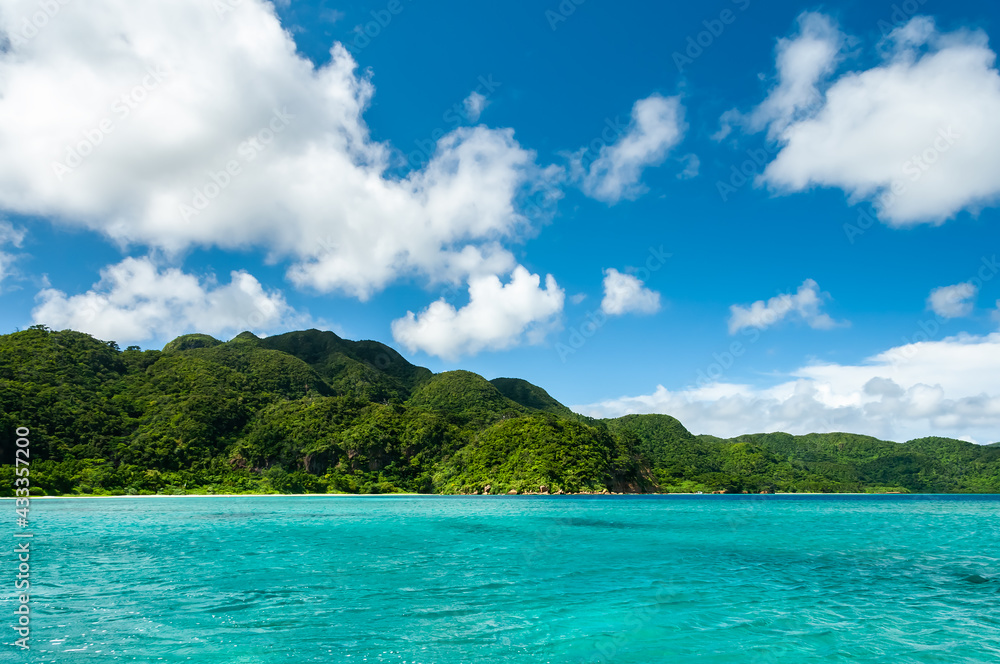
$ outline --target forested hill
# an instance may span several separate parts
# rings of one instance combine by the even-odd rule
[[[374,341],[352,342],[329,332],[310,330],[261,339],[246,331],[227,343],[205,335],[186,335],[167,344],[162,351],[120,348],[82,333],[33,328],[0,337],[0,463],[0,495],[13,495],[16,428],[30,428],[30,483],[37,494],[114,494],[288,492],[561,493],[719,491],[825,491],[1000,492],[1000,448],[929,437],[900,444],[852,434],[753,434],[730,440],[692,435],[678,420],[664,415],[633,415],[611,420],[594,420],[573,413],[541,388],[516,378],[487,379],[464,370],[437,374],[411,364],[390,347]]]

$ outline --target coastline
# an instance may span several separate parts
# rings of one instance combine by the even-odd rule
[[[318,493],[296,494],[196,494],[108,495],[104,496],[82,495],[48,496],[31,496],[30,501],[45,500],[81,499],[87,500],[122,499],[173,499],[196,498],[248,498],[252,497],[269,498],[384,498],[441,497],[470,498],[558,498],[586,496],[604,498],[620,496],[641,497],[657,496],[662,497],[676,496],[687,497],[695,496],[723,498],[727,497],[756,498],[763,496],[915,496],[996,496],[1000,494],[992,493],[868,493],[861,492],[843,493],[777,492],[772,494],[647,493],[611,494],[590,493],[560,494],[477,495],[400,493],[384,494],[348,494],[342,493],[326,494]],[[0,497],[0,501],[15,501],[17,497]]]
[[[165,494],[131,495],[124,494],[116,495],[102,495],[98,496],[90,495],[38,496],[30,496],[30,501],[43,500],[70,499],[114,499],[125,498],[132,499],[157,498],[225,498],[258,497],[272,498],[279,497],[366,497],[370,498],[394,496],[410,497],[436,494],[399,493],[395,494],[323,494],[319,493],[303,494],[258,494],[249,493],[245,494]],[[0,501],[7,500],[15,500],[15,497],[0,497]]]

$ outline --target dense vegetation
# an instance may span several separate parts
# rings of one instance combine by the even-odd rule
[[[0,337],[0,456],[0,495],[12,495],[16,427],[30,427],[32,490],[40,495],[265,492],[428,493],[727,492],[802,491],[1000,492],[1000,446],[978,446],[952,439],[926,438],[900,444],[852,434],[757,434],[729,440],[693,435],[676,419],[662,415],[634,415],[612,420],[594,420],[573,413],[542,389],[518,378],[488,380],[464,370],[437,374],[411,364],[392,349],[374,341],[353,342],[315,329],[262,339],[246,332],[225,343],[206,335],[185,335],[158,350],[125,349],[74,331],[55,332],[40,326]]]

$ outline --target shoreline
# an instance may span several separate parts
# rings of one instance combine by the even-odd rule
[[[568,494],[510,494],[485,495],[397,493],[391,494],[345,494],[341,493],[329,494],[314,493],[306,494],[196,494],[108,495],[104,496],[82,495],[47,496],[30,496],[30,501],[45,500],[81,499],[86,500],[127,499],[174,499],[197,498],[395,498],[432,497],[479,498],[559,498],[584,496],[606,498],[621,496],[639,497],[644,496],[686,496],[759,498],[763,496],[940,496],[998,496],[1000,493],[832,493],[810,493],[806,492],[788,493],[779,492],[772,494],[647,493],[613,494],[586,493]],[[15,501],[18,497],[0,497],[0,501]]]

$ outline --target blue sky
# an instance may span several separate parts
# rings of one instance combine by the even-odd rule
[[[345,3],[182,0],[139,8],[111,0],[88,4],[3,0],[0,9],[0,268],[0,331],[9,332],[38,322],[154,349],[181,333],[204,332],[226,339],[247,328],[264,335],[312,326],[392,344],[418,365],[529,379],[581,412],[608,417],[629,412],[669,412],[698,433],[854,430],[895,440],[943,434],[984,443],[1000,440],[998,210],[1000,187],[1000,82],[994,57],[1000,26],[995,2],[804,3],[749,0],[690,3],[599,2],[472,3],[395,0]]]

